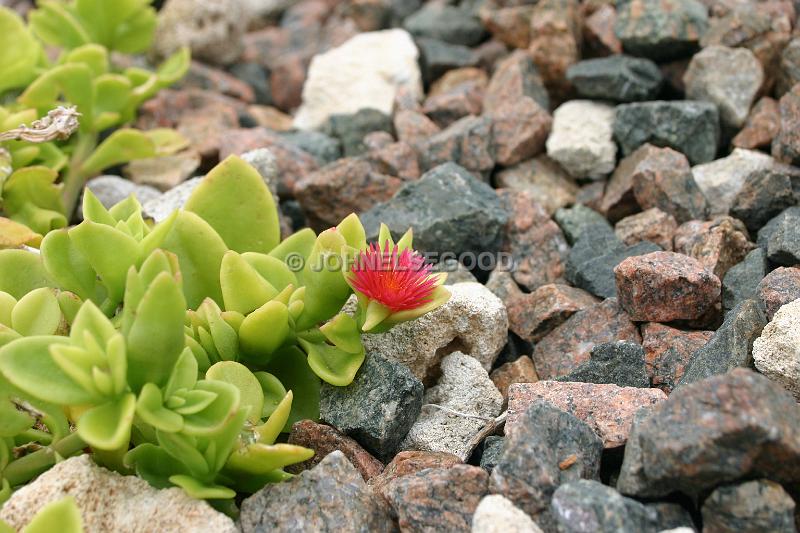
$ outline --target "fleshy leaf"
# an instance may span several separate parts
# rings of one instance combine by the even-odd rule
[[[18,301],[12,312],[11,321],[11,327],[23,336],[46,335],[53,335],[57,333],[62,320],[62,314],[53,289],[41,288],[30,292]]]
[[[275,301],[270,301],[246,316],[239,330],[239,339],[241,352],[256,361],[263,363],[280,347],[284,344],[291,331],[288,309],[285,304]]]
[[[134,417],[136,405],[135,394],[129,393],[114,401],[92,408],[82,414],[77,423],[78,434],[91,446],[103,450],[116,450],[127,445],[130,439],[131,424]]]
[[[50,533],[57,531],[60,533],[83,533],[82,520],[81,515],[74,499],[72,496],[65,496],[64,498],[50,503],[41,508],[22,531],[22,533]]]
[[[260,383],[250,370],[242,364],[232,361],[223,361],[213,365],[206,373],[206,379],[214,381],[219,381],[230,384],[239,389],[240,393],[240,407],[248,407],[248,418],[252,421],[260,420],[264,401],[264,395]]]
[[[0,291],[6,292],[18,299],[34,289],[53,286],[42,264],[40,255],[23,250],[13,249],[0,250]]]

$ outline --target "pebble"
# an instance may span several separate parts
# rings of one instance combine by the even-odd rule
[[[705,164],[693,166],[692,171],[695,180],[709,202],[711,214],[727,214],[748,177],[757,171],[770,169],[775,165],[775,161],[769,156],[757,151],[736,148],[729,156]]]
[[[784,210],[797,204],[800,197],[800,174],[790,166],[782,166],[758,170],[748,174],[730,209],[730,214],[743,222],[751,233],[755,234],[771,219],[779,214]]]
[[[645,360],[647,375],[651,378],[652,385],[670,394],[684,374],[686,366],[695,352],[706,344],[713,337],[714,331],[686,331],[655,322],[650,322],[641,325],[642,344],[645,354]]]
[[[796,483],[800,478],[800,409],[790,394],[767,378],[747,369],[736,369],[726,374],[712,377],[677,390],[665,401],[656,406],[644,416],[636,417],[626,448],[617,488],[623,494],[640,497],[657,497],[677,491],[692,495],[738,479],[763,477],[781,483]]]
[[[510,387],[508,416],[505,429],[509,447],[519,432],[524,432],[525,416],[526,411],[541,400],[576,417],[590,427],[602,439],[605,449],[625,446],[634,416],[641,409],[649,409],[667,399],[666,394],[662,390],[637,387],[623,387],[613,384],[607,384],[572,382],[541,381],[533,384],[517,384]]]
[[[368,350],[368,356],[351,384],[345,387],[338,387],[324,384],[320,390],[320,418],[355,440],[382,460],[389,460],[397,451],[401,441],[409,431],[421,410],[423,402],[423,385],[406,366],[385,357],[373,350]]]
[[[439,127],[425,115],[418,111],[406,109],[399,109],[394,116],[394,128],[399,140],[413,145],[417,145],[423,142],[429,137],[441,131]]]
[[[736,135],[732,141],[732,145],[739,148],[750,149],[768,148],[778,133],[780,128],[780,114],[778,104],[775,100],[769,97],[762,97],[752,108],[743,128]]]
[[[390,482],[396,479],[428,469],[446,469],[464,462],[452,454],[445,452],[411,451],[401,451],[389,462],[380,474],[370,479],[368,483],[373,492],[388,500],[386,489]]]
[[[482,111],[484,93],[486,83],[470,82],[464,82],[452,88],[435,93],[431,90],[423,105],[422,111],[435,122],[438,127],[445,128],[463,117],[470,115],[479,115]],[[471,68],[448,70],[448,74],[465,70],[476,70]],[[447,73],[436,83],[446,81]]]
[[[477,64],[477,57],[471,48],[465,46],[452,44],[436,39],[424,37],[419,37],[414,41],[420,52],[420,65],[422,69],[422,76],[425,83],[430,84],[451,70],[459,68],[472,67]]]
[[[763,330],[760,337],[755,340],[753,347],[753,356],[755,367],[763,374],[782,386],[794,395],[795,399],[800,400],[800,295],[797,299],[780,307]]]
[[[567,208],[559,208],[552,217],[561,228],[569,244],[572,245],[580,239],[586,229],[590,228],[595,225],[605,226],[609,231],[611,227],[606,218],[595,210],[582,204],[576,204]]]
[[[502,365],[490,373],[490,378],[502,396],[504,404],[508,401],[508,389],[512,384],[519,383],[533,383],[538,381],[538,376],[531,357],[523,355],[515,360]]]
[[[609,4],[602,4],[584,20],[584,50],[586,55],[597,56],[602,56],[613,55],[622,53],[622,45],[616,35],[614,29],[617,17],[617,12],[614,5]]]
[[[572,179],[561,166],[545,155],[541,155],[495,172],[493,179],[497,187],[518,191],[527,191],[545,210],[551,216],[558,210],[574,203],[578,192],[578,188]]]
[[[202,177],[197,177],[188,180],[164,193],[151,199],[145,201],[142,205],[142,211],[144,215],[151,218],[157,223],[167,218],[175,209],[179,209],[183,207],[196,187],[201,183]]]
[[[490,472],[498,463],[503,453],[505,437],[497,436],[488,436],[484,441],[480,462],[480,466]]]
[[[473,516],[471,533],[541,533],[543,532],[527,514],[515,506],[510,500],[499,495],[492,494],[484,497],[480,502]]]
[[[457,121],[419,144],[420,162],[424,170],[430,170],[447,163],[454,163],[478,176],[486,178],[495,166],[496,148],[493,137],[493,121],[488,117],[467,116]]]
[[[202,533],[210,530],[222,533],[236,533],[238,529],[230,518],[215,510],[205,501],[189,497],[182,489],[174,487],[162,490],[152,487],[144,480],[135,476],[121,476],[96,465],[87,453],[61,461],[33,481],[13,493],[0,509],[0,518],[14,530],[21,531],[45,505],[60,500],[66,496],[72,496],[81,514],[82,524],[85,531],[112,531],[124,533],[132,533],[140,531],[178,531],[190,533]]]
[[[502,396],[490,379],[488,373],[477,360],[460,352],[454,352],[444,358],[440,364],[441,377],[436,384],[425,391],[424,403],[444,408],[428,407],[424,408],[404,439],[401,448],[407,450],[435,451],[452,453],[464,461],[468,459],[472,451],[470,443],[474,436],[486,425],[486,421],[495,417],[500,413],[503,402]]]
[[[729,216],[717,216],[708,221],[690,221],[683,224],[676,230],[673,243],[676,252],[695,258],[706,268],[710,270],[718,277],[722,279],[731,267],[741,262],[755,246],[750,240],[747,230],[740,221]]]
[[[767,273],[767,263],[765,250],[757,248],[747,254],[743,260],[730,268],[722,279],[722,300],[724,312],[731,310],[740,302],[757,297],[759,283]]]
[[[704,531],[715,532],[729,531],[756,532],[768,531],[778,533],[793,533],[797,531],[794,514],[796,506],[795,502],[779,484],[766,480],[753,480],[734,485],[722,486],[713,491],[704,502],[701,509],[704,527]]]
[[[526,50],[533,60],[542,76],[549,93],[558,101],[563,101],[570,94],[571,86],[566,78],[567,69],[580,59],[581,35],[581,18],[577,1],[540,0],[533,6],[530,31],[531,41]]]
[[[133,160],[126,165],[123,170],[125,176],[136,184],[150,186],[162,191],[168,190],[178,185],[193,175],[200,165],[200,158],[198,153],[193,150],[186,150],[176,154],[151,158]]]
[[[778,267],[763,278],[759,283],[756,290],[759,298],[765,309],[767,319],[772,320],[773,316],[782,306],[800,298],[800,267]]]
[[[648,388],[650,384],[648,375],[646,370],[643,347],[637,343],[625,341],[597,344],[591,351],[589,360],[583,363],[569,373],[557,379],[559,381],[604,384],[613,384],[623,387],[635,387]]]
[[[490,112],[510,101],[515,101],[524,96],[530,97],[544,109],[550,109],[550,99],[539,71],[530,56],[523,50],[515,50],[498,63],[490,79],[484,100],[484,109]]]
[[[662,82],[662,75],[657,65],[650,60],[623,55],[612,55],[612,56],[581,61],[570,67],[567,72],[567,78],[577,91],[579,96],[584,98],[624,102],[651,100],[657,96]]]
[[[672,251],[673,243],[673,237],[678,226],[677,222],[673,216],[654,207],[640,213],[626,217],[617,223],[614,230],[617,237],[626,245],[632,245],[644,241],[648,241],[656,244],[665,251]]]
[[[495,108],[490,115],[493,123],[492,128],[492,134],[496,150],[496,161],[499,165],[510,166],[538,155],[544,151],[545,143],[551,130],[553,120],[549,113],[538,105],[535,100],[529,97],[523,97],[515,101],[510,101]]]
[[[466,9],[458,7],[433,3],[425,5],[406,18],[403,23],[403,27],[414,37],[424,37],[438,39],[452,44],[468,46],[475,46],[484,38],[485,31],[479,20]]]
[[[339,140],[324,133],[317,131],[304,131],[296,130],[281,133],[281,137],[289,144],[294,146],[316,158],[319,167],[333,162],[342,157],[342,148]]]
[[[701,2],[694,0],[623,0],[617,4],[617,17],[615,31],[625,51],[633,55],[642,56],[659,61],[680,58],[694,51],[708,27],[707,9]]]
[[[331,114],[323,128],[328,135],[339,140],[341,144],[344,157],[349,157],[361,155],[366,152],[368,148],[363,139],[372,132],[384,132],[393,133],[393,123],[390,115],[376,109],[363,108],[353,113],[343,114]]]
[[[484,26],[492,33],[493,37],[510,47],[516,49],[526,49],[530,43],[531,37],[531,20],[534,10],[532,5],[508,5],[510,6],[488,4],[479,8],[479,15]]]
[[[766,250],[769,261],[778,265],[791,266],[800,264],[800,206],[788,208],[772,219],[758,232],[758,245]]]
[[[616,159],[616,146],[612,138],[612,133],[614,122],[614,108],[606,104],[585,100],[573,100],[559,106],[554,112],[552,131],[546,143],[548,156],[555,160],[574,178],[600,179],[614,170]]]
[[[544,337],[578,311],[594,305],[599,300],[586,291],[563,284],[547,284],[539,287],[530,293],[521,294],[513,298],[506,304],[509,320],[509,327],[513,332],[529,342],[537,342]]]
[[[798,128],[800,116],[800,88],[796,84],[792,89],[781,97],[779,102],[780,124],[778,132],[774,138],[772,144],[772,155],[778,160],[784,163],[795,165],[800,164],[800,128]]]

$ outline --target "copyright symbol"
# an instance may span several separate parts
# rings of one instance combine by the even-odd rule
[[[304,266],[305,261],[304,257],[300,253],[293,252],[286,255],[285,262],[289,268],[293,272],[298,272],[302,270]]]

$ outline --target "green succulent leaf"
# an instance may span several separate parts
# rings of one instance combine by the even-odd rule
[[[90,42],[91,38],[78,19],[67,7],[63,2],[55,0],[39,0],[37,4],[38,8],[29,13],[29,19],[31,27],[36,35],[44,42],[48,44],[60,46],[68,49],[77,47]]]
[[[47,288],[39,288],[27,294],[16,303],[11,315],[11,327],[21,335],[25,336],[44,335],[55,335],[62,325],[62,313],[57,299],[53,289]]]
[[[365,354],[363,347],[357,352],[351,353],[326,343],[312,343],[302,339],[298,341],[308,355],[308,364],[315,374],[327,383],[337,386],[345,386],[351,383],[364,360]]]
[[[32,427],[35,421],[31,416],[17,408],[12,399],[22,397],[22,391],[11,385],[7,380],[0,376],[0,439],[5,438],[14,437],[20,433]]]
[[[278,351],[266,367],[266,371],[278,378],[285,388],[294,392],[294,399],[291,406],[291,412],[283,431],[289,431],[292,424],[302,419],[319,420],[320,379],[307,364],[305,353],[295,346]]]
[[[17,170],[9,177],[3,189],[3,208],[10,218],[27,226],[38,233],[45,234],[50,230],[65,227],[67,223],[64,206],[61,197],[61,186],[54,184],[58,176],[55,171],[43,166],[32,166]]]
[[[168,479],[173,475],[188,474],[186,467],[163,449],[153,443],[144,443],[129,451],[124,458],[124,465],[135,469],[137,475],[145,480],[156,488],[167,488],[173,485]]]
[[[240,255],[246,262],[258,272],[258,274],[278,291],[282,291],[288,286],[298,287],[298,279],[294,272],[288,267],[284,261],[270,255],[252,252],[248,252]]]
[[[35,76],[36,68],[41,52],[41,48],[21,19],[14,11],[5,7],[0,7],[0,72],[4,73],[0,79],[0,93],[12,88],[22,87],[29,83]]]
[[[21,298],[29,292],[41,287],[48,287],[53,285],[43,266],[40,255],[23,250],[15,249],[0,250],[0,290],[9,294],[17,299]]]
[[[24,105],[35,108],[43,113],[52,108],[63,98],[63,100],[77,106],[78,111],[82,114],[80,129],[87,132],[93,121],[93,101],[94,95],[92,83],[92,71],[88,65],[81,63],[66,63],[45,71],[29,85],[18,99]]]
[[[189,435],[204,436],[212,435],[220,432],[229,421],[233,418],[241,403],[240,396],[240,389],[234,384],[210,380],[200,380],[196,385],[194,392],[202,392],[213,395],[213,399],[203,408],[193,413],[184,415],[184,432]]]
[[[245,317],[239,330],[239,341],[241,352],[249,358],[262,364],[266,363],[274,352],[285,344],[292,331],[289,321],[289,312],[287,306],[277,301],[269,301]]]
[[[131,427],[136,407],[136,398],[134,394],[128,393],[113,401],[91,408],[82,414],[77,423],[77,432],[90,446],[102,450],[116,450],[127,445],[130,439]]]
[[[105,47],[93,43],[81,46],[70,51],[63,57],[63,63],[78,63],[86,65],[90,70],[93,77],[97,77],[107,73],[109,69],[108,53]]]
[[[265,279],[239,254],[234,251],[227,251],[223,257],[220,272],[220,281],[225,309],[229,311],[235,311],[246,315],[258,308],[278,294],[278,290]]]
[[[74,293],[84,299],[95,299],[97,295],[97,276],[93,268],[73,243],[66,229],[49,232],[42,241],[41,248],[41,255],[44,266],[48,273],[61,287]]]
[[[22,531],[22,533],[51,533],[56,530],[62,533],[83,533],[82,518],[76,503],[72,496],[67,496],[59,500],[49,503],[40,509],[29,523]]]
[[[229,499],[236,497],[236,492],[229,488],[220,485],[204,483],[193,477],[185,475],[174,475],[169,478],[171,482],[185,490],[188,495],[194,498],[201,499]]]
[[[183,427],[183,417],[180,415],[164,407],[164,401],[160,389],[154,383],[146,383],[141,390],[137,402],[136,413],[143,421],[159,430],[167,432],[175,432],[180,431]]]
[[[289,444],[278,444],[268,445],[260,443],[254,443],[232,453],[228,460],[226,467],[232,470],[242,471],[257,475],[264,474],[283,467],[305,461],[314,456],[314,451],[300,446]]]
[[[129,128],[124,128],[115,131],[97,147],[90,157],[82,164],[81,171],[83,175],[90,176],[94,175],[109,167],[138,159],[150,158],[156,156],[156,147],[151,137],[141,131]]]
[[[291,408],[293,400],[293,395],[292,391],[288,391],[276,406],[266,422],[255,429],[258,436],[258,442],[265,444],[273,444],[285,427],[291,413]]]
[[[252,421],[258,421],[261,417],[264,400],[264,393],[258,380],[248,368],[241,364],[233,361],[223,361],[215,364],[205,373],[208,380],[221,382],[235,386],[239,390],[240,396],[240,406],[248,409],[248,418]]]

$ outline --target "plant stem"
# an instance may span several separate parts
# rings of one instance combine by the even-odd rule
[[[62,181],[63,185],[62,197],[67,217],[69,221],[74,214],[77,203],[88,176],[84,175],[82,167],[85,160],[90,156],[97,144],[97,134],[93,132],[79,132],[77,136],[77,141],[68,165],[67,173]]]
[[[8,481],[11,486],[17,486],[25,483],[46,470],[55,464],[58,456],[65,457],[71,456],[85,448],[87,444],[75,433],[71,434],[52,445],[48,446],[14,461],[9,464],[2,473],[3,477]]]

